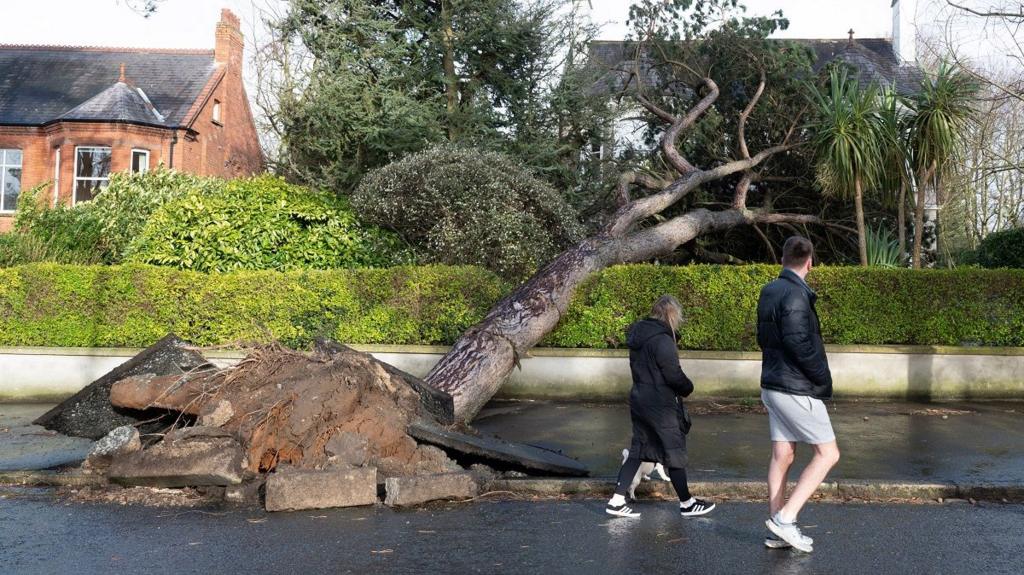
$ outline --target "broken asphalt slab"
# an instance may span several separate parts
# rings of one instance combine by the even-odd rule
[[[151,419],[153,414],[146,415],[141,412],[130,412],[116,408],[110,402],[110,390],[114,383],[127,377],[147,374],[158,375],[179,375],[203,367],[213,367],[200,353],[188,348],[185,342],[173,334],[169,334],[129,360],[109,372],[36,419],[33,423],[68,436],[81,437],[98,440],[117,427],[136,424],[145,419]],[[144,433],[153,428],[166,427],[166,423],[157,421],[139,429]]]
[[[465,456],[470,456],[496,468],[509,468],[531,472],[560,476],[582,477],[589,474],[588,468],[579,462],[557,452],[521,443],[512,443],[496,437],[477,436],[438,426],[429,422],[421,420],[409,424],[408,432],[416,441],[438,446]]]

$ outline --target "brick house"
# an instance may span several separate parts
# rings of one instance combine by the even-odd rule
[[[71,205],[90,199],[106,185],[111,172],[130,170],[136,173],[160,165],[201,175],[232,177],[255,174],[264,170],[264,162],[242,78],[243,42],[239,20],[230,10],[222,10],[214,50],[175,50],[86,47],[0,45],[0,232],[10,230],[19,192],[50,181],[51,202]]]

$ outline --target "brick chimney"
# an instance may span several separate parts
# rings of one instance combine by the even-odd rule
[[[216,27],[215,62],[219,64],[226,64],[236,69],[241,69],[244,44],[243,36],[241,32],[239,19],[230,9],[221,9],[221,18]]]

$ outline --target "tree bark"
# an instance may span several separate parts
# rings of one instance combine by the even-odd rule
[[[863,206],[863,194],[861,177],[855,177],[855,203],[856,221],[858,236],[858,242],[860,265],[866,267],[868,264],[865,218]]]
[[[912,265],[913,269],[921,269],[922,265],[922,249],[926,192],[927,186],[931,180],[934,169],[934,163],[929,168],[923,171],[918,179],[916,195],[914,221],[914,240],[912,256]]]
[[[455,70],[454,55],[454,33],[450,0],[442,0],[441,5],[442,33],[442,40],[444,48],[443,59],[443,65],[447,102],[446,108],[447,116],[447,125],[449,141],[455,141],[458,136],[458,131],[455,125],[455,117],[458,106],[458,89],[459,79]]]
[[[900,264],[905,266],[906,240],[906,229],[905,225],[906,215],[906,182],[901,182],[897,209],[898,227],[898,240]]]

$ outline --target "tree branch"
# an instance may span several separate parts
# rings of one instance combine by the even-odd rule
[[[652,190],[662,190],[669,185],[669,182],[644,173],[630,171],[622,174],[619,178],[617,188],[617,200],[620,207],[624,206],[630,203],[629,187],[633,184],[638,184]]]
[[[994,11],[984,12],[965,6],[957,4],[950,0],[947,0],[947,4],[962,11],[981,17],[991,17],[1015,19],[1020,20],[1024,20],[1024,6],[1021,11],[1016,13],[1012,12]]]
[[[679,152],[676,146],[676,142],[681,132],[691,126],[718,99],[719,89],[716,83],[710,77],[704,77],[704,83],[709,91],[686,115],[676,120],[663,136],[661,142],[663,153],[670,164],[682,175],[692,172],[696,170]]]

